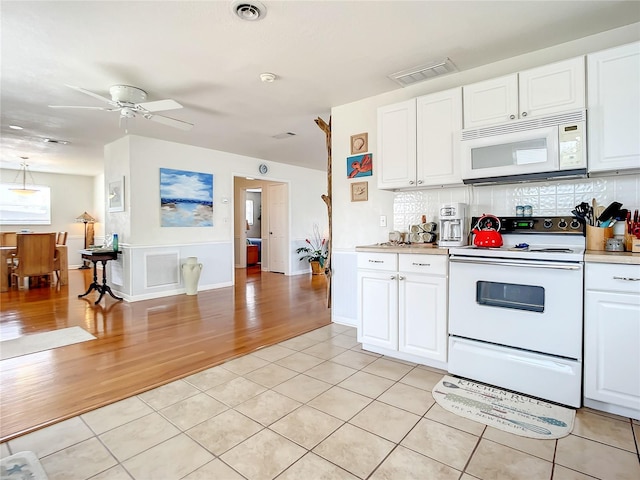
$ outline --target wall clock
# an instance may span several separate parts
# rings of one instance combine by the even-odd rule
[[[264,175],[265,174],[268,172],[268,168],[266,164],[260,164],[259,167],[259,172]]]

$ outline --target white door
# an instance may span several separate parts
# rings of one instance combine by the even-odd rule
[[[588,398],[640,411],[640,355],[638,347],[640,343],[640,298],[637,294],[610,292],[587,291],[585,305],[585,323],[584,396]]]
[[[374,345],[397,351],[398,339],[398,286],[397,273],[380,271],[358,270],[358,277],[358,341],[364,344]]]
[[[416,103],[415,98],[407,101],[378,108],[377,116],[378,120],[378,136],[377,143],[380,166],[378,173],[378,187],[382,189],[410,187],[416,185]]]
[[[407,353],[442,362],[447,362],[447,283],[445,277],[405,273],[401,272],[399,282],[399,350]]]
[[[518,118],[518,74],[514,74],[468,85],[463,87],[464,128],[474,128],[487,125],[507,122]]]
[[[636,169],[640,164],[640,101],[640,42],[610,49],[587,56],[588,74],[588,109],[589,115],[588,130],[589,156],[588,160],[590,172],[624,169]]]
[[[269,272],[285,273],[286,268],[287,250],[287,222],[288,200],[288,192],[286,184],[269,184],[267,188],[268,192],[269,217],[268,228],[268,257]]]
[[[536,117],[585,108],[585,64],[583,56],[524,71],[519,73],[519,114],[520,118]]]
[[[462,88],[457,88],[420,97],[417,100],[417,182],[426,185],[438,185],[462,183],[459,155],[460,143],[457,133],[462,129]]]

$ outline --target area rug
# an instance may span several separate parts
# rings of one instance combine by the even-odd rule
[[[568,435],[572,432],[575,416],[575,410],[550,403],[507,390],[473,381],[449,376],[445,376],[432,390],[433,397],[440,406],[449,411],[461,416],[514,434],[537,439],[557,439]]]
[[[49,480],[36,455],[30,451],[22,451],[0,460],[0,480]]]
[[[25,335],[14,339],[0,341],[0,360],[3,360],[73,344],[95,339],[97,338],[79,326],[72,327],[41,333]]]

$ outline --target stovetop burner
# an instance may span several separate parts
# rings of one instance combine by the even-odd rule
[[[585,226],[580,220],[571,216],[551,216],[547,217],[500,217],[500,232],[503,238],[504,246],[497,248],[491,248],[479,247],[472,245],[464,247],[449,247],[449,252],[454,255],[472,256],[476,257],[525,259],[532,260],[574,261],[583,261],[585,246]],[[477,224],[478,218],[472,218],[472,225]]]

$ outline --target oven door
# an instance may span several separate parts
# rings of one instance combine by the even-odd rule
[[[450,260],[449,323],[449,334],[457,336],[547,354],[576,359],[582,359],[583,265],[579,263],[505,259],[495,258],[461,257],[453,255]]]

